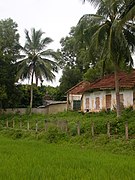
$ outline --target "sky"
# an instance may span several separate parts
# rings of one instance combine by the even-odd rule
[[[25,29],[29,30],[32,28],[41,29],[44,33],[45,31],[45,36],[51,38],[55,41],[48,47],[56,50],[61,47],[60,46],[60,40],[62,37],[66,37],[69,33],[72,26],[76,26],[80,18],[85,14],[90,14],[95,13],[95,9],[87,2],[82,4],[83,0],[1,0],[0,7],[0,19],[4,19],[11,18],[15,22],[18,24],[18,29],[20,36],[20,41],[21,45],[24,45],[25,39],[25,35],[24,31]],[[45,82],[49,85],[55,86],[59,85],[59,79],[61,75],[61,70],[56,76],[56,80],[53,81],[53,83],[49,83]]]

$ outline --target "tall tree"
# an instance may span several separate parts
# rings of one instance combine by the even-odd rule
[[[84,35],[82,31],[83,31],[81,27],[75,26],[77,27],[72,27],[69,33],[69,35],[64,38],[62,38],[60,42],[61,44],[61,49],[60,51],[61,53],[64,66],[68,65],[71,68],[75,66],[79,69],[80,69],[81,72],[85,73],[88,69],[91,63],[95,62],[94,60],[93,62],[93,57],[96,57],[96,55],[94,56],[91,55],[88,50],[89,46],[90,45],[86,42],[87,40]],[[80,29],[82,30],[80,33]]]
[[[13,20],[9,18],[10,19],[1,20],[0,23],[0,88],[0,103],[2,108],[10,107],[14,104],[15,104],[14,92],[16,91],[15,82],[15,77],[16,71],[14,67],[14,63],[16,62],[18,54],[19,54],[19,46],[16,44],[19,43],[19,36],[17,28],[18,26]]]
[[[60,84],[59,89],[60,87],[60,93],[61,91],[62,95],[64,95],[66,91],[72,87],[79,82],[82,81],[82,73],[79,68],[76,67],[76,66],[73,68],[72,68],[67,65],[64,69],[63,72],[63,74],[60,80]]]
[[[74,67],[72,66],[76,65],[76,61],[77,55],[75,47],[75,43],[76,41],[74,37],[75,29],[75,27],[72,27],[69,33],[69,35],[63,38],[61,38],[60,42],[61,46],[60,53],[61,51],[62,60],[61,58],[62,62],[63,63],[61,63],[64,68],[67,64],[70,67]]]
[[[62,63],[61,63],[63,66],[63,74],[60,80],[60,91],[62,95],[70,88],[79,82],[82,81],[83,77],[83,74],[86,73],[90,66],[90,64],[94,62],[92,56],[89,52],[88,49],[88,44],[87,44],[85,39],[81,36],[83,36],[80,31],[78,34],[78,26],[74,27],[72,27],[69,33],[69,35],[64,38],[62,38],[60,42],[61,44],[61,50],[60,48]],[[72,80],[71,78],[72,75]],[[95,55],[94,57],[96,57]],[[91,58],[90,56],[91,55]]]
[[[27,30],[25,30],[26,38],[26,42],[24,47],[21,47],[21,50],[25,53],[23,59],[17,62],[18,69],[17,74],[17,79],[31,79],[31,89],[30,108],[30,114],[31,112],[33,101],[33,90],[34,76],[36,80],[36,84],[38,84],[38,80],[40,80],[42,82],[44,78],[48,81],[52,81],[55,77],[54,71],[55,72],[57,72],[58,68],[57,62],[55,61],[59,59],[58,53],[57,53],[50,49],[46,49],[46,46],[50,44],[52,41],[52,39],[48,37],[42,38],[42,37],[44,33],[40,30],[37,30],[36,32],[35,28],[33,28],[31,29],[31,33],[29,36],[29,31]]]
[[[96,49],[100,47],[101,48],[100,53],[100,59],[104,61],[104,62],[109,60],[113,64],[115,75],[115,85],[116,95],[117,117],[121,116],[120,115],[120,105],[119,84],[118,71],[120,70],[121,66],[133,66],[133,62],[132,53],[134,53],[135,47],[135,1],[133,0],[122,0],[124,1],[116,0],[87,0],[91,3],[97,8],[97,10],[96,14],[91,14],[85,15],[80,19],[79,24],[83,23],[85,19],[86,20],[89,21],[90,25],[91,25],[89,29],[91,33],[92,28],[93,30],[94,28],[94,33],[92,34],[91,41],[91,47]],[[87,33],[87,38],[89,38],[89,33]]]

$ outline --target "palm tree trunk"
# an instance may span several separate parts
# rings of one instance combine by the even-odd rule
[[[116,63],[115,65],[115,85],[116,99],[116,107],[117,117],[120,117],[121,113],[120,104],[120,97],[119,88],[119,84],[118,71],[118,67]]]
[[[33,81],[34,75],[34,71],[32,72],[31,85],[30,98],[30,115],[32,113],[32,109],[33,101]]]

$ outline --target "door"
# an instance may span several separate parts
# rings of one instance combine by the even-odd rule
[[[111,109],[111,95],[106,95],[106,109],[109,110]]]
[[[81,100],[73,100],[73,110],[81,110]]]
[[[96,110],[100,110],[100,98],[98,97],[97,96],[95,100]]]
[[[90,105],[89,98],[86,98],[86,110],[89,110]]]

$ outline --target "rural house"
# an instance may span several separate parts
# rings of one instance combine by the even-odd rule
[[[83,81],[79,83],[67,91],[67,109],[74,110],[80,110],[84,112],[98,112],[102,110],[112,110],[116,108],[116,103],[115,84],[115,79],[114,74],[112,74],[104,77],[92,83],[91,83],[87,81]],[[134,69],[131,73],[120,72],[118,75],[120,86],[120,99],[121,107],[125,107],[126,108],[131,106],[135,109],[135,71]]]
[[[98,112],[102,110],[111,110],[116,108],[116,103],[115,84],[115,79],[114,74],[110,74],[112,75],[108,75],[103,78],[98,80],[93,83],[89,84],[89,86],[82,90],[84,91],[81,100],[81,111],[86,112]],[[120,86],[120,100],[121,106],[122,106],[126,108],[132,106],[134,109],[135,101],[135,70],[133,70],[133,71],[129,73],[121,72],[118,75]]]
[[[74,86],[70,89],[67,91],[67,109],[72,110],[81,110],[82,96],[83,93],[85,89],[89,87],[90,83],[91,82],[85,81],[81,81],[81,82]]]

